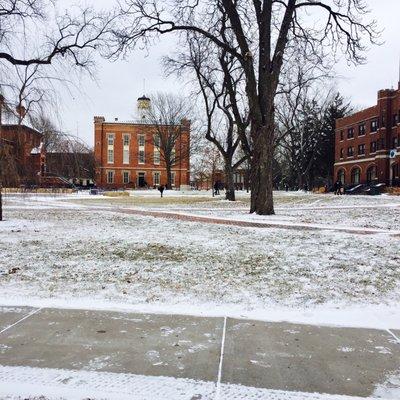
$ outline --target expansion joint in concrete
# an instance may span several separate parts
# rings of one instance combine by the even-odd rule
[[[20,323],[25,320],[29,318],[35,314],[42,310],[42,308],[38,308],[38,309],[32,311],[19,320],[12,324],[6,327],[2,330],[0,331],[0,335],[1,334],[7,331]]]
[[[218,376],[217,380],[216,393],[215,400],[220,400],[221,392],[221,387],[222,371],[223,363],[224,351],[226,334],[227,318],[225,315],[224,320],[223,329],[221,343],[220,359],[219,363]]]

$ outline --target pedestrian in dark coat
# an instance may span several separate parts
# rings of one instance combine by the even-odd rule
[[[165,186],[164,185],[160,185],[158,188],[159,191],[161,195],[161,199],[163,197],[163,193],[165,189]]]
[[[219,181],[216,181],[214,185],[214,193],[215,195],[219,195],[220,194],[219,189]]]

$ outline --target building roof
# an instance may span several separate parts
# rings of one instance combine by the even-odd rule
[[[42,133],[31,127],[27,126],[23,124],[17,125],[19,124],[2,124],[1,127],[2,130],[13,131],[15,131],[19,129],[22,129],[31,133],[42,136]]]

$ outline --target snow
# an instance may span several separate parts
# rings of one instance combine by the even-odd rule
[[[20,400],[24,399],[41,400],[80,400],[84,398],[108,400],[192,400],[196,399],[207,400],[216,400],[216,384],[212,382],[197,381],[189,379],[166,377],[160,377],[92,371],[77,371],[23,367],[0,366],[0,397],[5,400]],[[248,387],[242,385],[222,383],[220,389],[219,400],[240,400],[244,399],[265,400],[362,400],[358,397],[300,392],[294,392]],[[376,390],[376,396],[395,394],[389,392],[386,385],[383,385]],[[378,397],[382,399],[394,399],[399,397]],[[362,398],[368,400],[377,398]]]
[[[211,197],[209,192],[167,192],[164,199],[155,191],[132,191],[128,198],[92,196],[86,193],[72,194],[5,195],[4,221],[0,223],[0,306],[33,306],[33,314],[43,307],[108,310],[144,313],[186,314],[201,316],[235,317],[243,320],[284,321],[306,324],[384,329],[400,345],[400,338],[392,331],[400,329],[400,236],[400,198],[387,196],[373,197],[362,196],[356,197],[291,193],[276,193],[276,216],[248,215],[249,195],[243,192],[234,203]],[[220,374],[217,382],[206,382],[180,378],[117,374],[99,371],[107,361],[106,356],[92,359],[89,372],[22,367],[0,366],[0,398],[11,400],[23,399],[40,400],[83,399],[189,399],[337,400],[358,400],[354,397],[279,391],[222,383]],[[238,221],[257,222],[280,226],[260,228],[223,225],[167,219],[120,213],[122,207]],[[372,398],[399,399],[399,371],[393,371],[384,383],[377,386]],[[147,357],[157,363],[159,359],[157,351],[149,349]],[[375,352],[390,355],[390,349],[378,345]],[[350,354],[354,349],[344,345],[337,350]],[[163,336],[174,335],[167,325],[163,330]],[[358,234],[361,230],[369,231],[369,235]],[[195,352],[201,349],[195,345],[190,351]]]
[[[332,230],[310,231],[303,229],[248,228],[164,219],[118,213],[119,201],[114,199],[103,204],[102,196],[70,195],[6,196],[4,215],[6,220],[0,223],[0,272],[1,304],[110,309],[136,311],[228,316],[266,320],[348,326],[358,326],[400,329],[399,297],[400,291],[400,238],[390,235],[400,223],[400,199],[395,197],[340,197],[294,193],[278,193],[276,202],[277,216],[249,216],[246,212],[248,197],[245,193],[237,203],[216,200],[197,202],[204,194],[192,194],[192,202],[186,202],[187,195],[176,192],[171,203],[167,198],[164,205],[143,202],[142,209],[172,211],[179,208],[176,201],[185,201],[182,212],[189,215],[207,215],[217,218],[244,219],[302,225],[312,224],[323,216],[325,226],[352,228],[374,229],[381,234],[362,235]],[[151,192],[132,193],[133,200],[154,196]]]

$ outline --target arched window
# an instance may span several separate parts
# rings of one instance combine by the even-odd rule
[[[394,186],[400,186],[400,165],[399,163],[395,163],[397,164],[392,165],[392,180],[391,185]]]
[[[359,167],[355,167],[351,172],[351,183],[354,184],[359,184],[360,182],[361,171]]]
[[[344,169],[340,169],[337,174],[337,178],[344,186],[345,182],[345,171]]]
[[[367,170],[367,182],[369,183],[375,181],[377,178],[377,167],[375,166],[370,166]]]
[[[399,164],[396,164],[392,165],[393,180],[394,179],[398,179],[400,176],[400,169]]]

